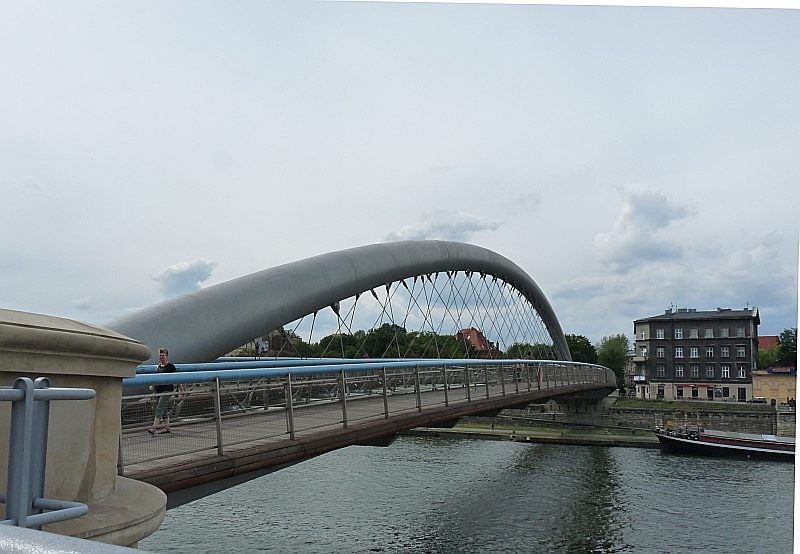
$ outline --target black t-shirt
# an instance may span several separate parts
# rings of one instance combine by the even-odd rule
[[[157,368],[157,373],[169,373],[177,371],[175,365],[169,362],[163,366],[159,365]],[[174,389],[174,385],[170,384],[155,385],[155,392],[159,393],[168,392],[172,392]]]

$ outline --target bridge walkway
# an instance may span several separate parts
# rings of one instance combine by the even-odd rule
[[[173,422],[170,433],[150,435],[143,426],[125,429],[120,440],[120,472],[126,476],[153,484],[170,492],[253,471],[278,468],[350,444],[363,444],[393,436],[400,430],[439,423],[466,415],[497,410],[513,405],[544,399],[561,394],[602,389],[608,383],[596,382],[578,383],[550,378],[543,382],[540,390],[535,380],[500,381],[449,385],[446,392],[443,385],[430,385],[424,390],[398,388],[384,395],[382,390],[347,394],[344,411],[340,399],[297,401],[290,407],[257,407],[215,420],[188,415]]]

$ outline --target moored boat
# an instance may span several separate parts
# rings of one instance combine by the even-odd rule
[[[795,438],[764,434],[756,434],[729,432],[712,430],[688,431],[675,431],[656,428],[655,433],[660,443],[662,452],[711,456],[782,460],[794,462],[795,456]]]

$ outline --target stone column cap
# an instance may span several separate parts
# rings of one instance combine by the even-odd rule
[[[126,377],[134,375],[135,365],[151,357],[150,349],[138,341],[108,329],[71,319],[0,308],[0,352],[3,362],[0,372],[26,372],[31,370],[30,363],[31,355],[37,355],[41,367],[33,369],[42,373],[54,373]],[[87,359],[107,362],[102,364],[86,363]]]

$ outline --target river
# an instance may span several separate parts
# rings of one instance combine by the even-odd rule
[[[412,553],[485,552],[576,553],[593,552],[671,553],[680,552],[727,553],[785,553],[792,552],[794,464],[788,463],[662,455],[658,450],[533,444],[501,441],[459,440],[422,437],[401,437],[388,448],[352,446],[320,456],[169,511],[159,531],[139,543],[141,549],[165,553],[270,552],[328,553],[333,552],[408,552]]]

